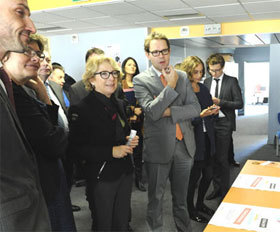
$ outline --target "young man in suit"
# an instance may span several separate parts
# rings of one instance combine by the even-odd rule
[[[50,225],[48,213],[40,185],[36,160],[32,148],[27,140],[15,111],[11,80],[0,70],[0,161],[0,231],[50,231]],[[27,49],[27,43],[30,33],[36,33],[34,25],[30,18],[30,11],[26,0],[0,0],[0,61],[8,51],[23,52]]]
[[[214,104],[218,105],[221,107],[217,118],[216,119],[214,124],[215,130],[216,152],[213,158],[213,184],[214,190],[205,198],[209,200],[219,197],[223,199],[229,189],[230,173],[228,154],[231,140],[232,132],[236,130],[235,110],[243,108],[243,102],[240,88],[237,79],[227,75],[223,72],[225,61],[222,55],[218,54],[213,54],[206,60],[207,69],[211,76],[203,81],[210,91]]]
[[[169,63],[170,59],[170,46],[169,41],[165,35],[156,32],[152,32],[146,39],[144,44],[146,57],[151,61],[152,65],[150,68],[136,76],[133,81],[136,97],[145,113],[144,126],[144,143],[143,156],[147,172],[148,184],[148,194],[147,223],[151,231],[163,231],[162,206],[167,180],[169,178],[171,185],[171,190],[173,201],[173,212],[175,224],[178,231],[191,231],[191,225],[187,207],[186,199],[190,172],[193,162],[193,158],[195,151],[195,143],[193,129],[191,125],[191,119],[200,115],[200,105],[192,89],[192,87],[185,73],[174,69]]]

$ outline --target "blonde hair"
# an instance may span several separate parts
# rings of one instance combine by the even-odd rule
[[[168,39],[164,34],[156,32],[153,32],[147,36],[144,43],[144,49],[146,52],[150,52],[150,44],[152,40],[165,40],[167,44],[169,50],[170,48],[170,44]]]
[[[114,70],[120,71],[120,75],[118,81],[120,81],[123,75],[120,68],[118,64],[115,60],[110,57],[100,56],[94,56],[89,58],[86,64],[86,69],[83,75],[82,79],[85,86],[86,90],[90,91],[93,90],[93,87],[90,81],[91,78],[95,78],[94,74],[96,73],[98,69],[101,64],[106,62],[110,64]]]
[[[205,69],[204,64],[200,58],[196,56],[187,56],[189,57],[185,58],[180,67],[182,71],[186,72],[187,75],[190,80],[192,79],[192,75],[196,67],[200,64],[202,65],[203,69],[202,77],[203,76],[205,75]]]

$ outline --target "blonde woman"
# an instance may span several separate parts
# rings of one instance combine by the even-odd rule
[[[92,229],[95,231],[128,231],[128,226],[131,194],[132,188],[132,180],[133,166],[131,154],[133,153],[133,148],[138,145],[138,135],[127,144],[129,136],[130,128],[125,113],[125,106],[122,100],[116,98],[114,94],[118,81],[121,77],[120,69],[117,63],[111,58],[101,56],[88,59],[86,66],[86,70],[83,76],[83,81],[86,87],[91,92],[79,104],[71,106],[69,110],[70,120],[70,149],[76,157],[85,163],[86,191],[90,209],[94,214]]]

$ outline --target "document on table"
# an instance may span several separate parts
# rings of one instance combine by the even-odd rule
[[[236,204],[222,202],[214,215],[211,219],[209,223],[210,224],[217,226],[240,229],[251,230],[259,232],[280,232],[280,209],[276,209],[263,207],[252,206],[248,205]]]
[[[271,191],[280,192],[280,178],[278,177],[265,176],[255,175],[243,174],[239,174],[233,184],[232,187],[240,188],[253,189],[260,190]]]

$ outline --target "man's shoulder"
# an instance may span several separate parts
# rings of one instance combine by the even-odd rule
[[[72,89],[83,88],[81,87],[85,88],[84,84],[82,80],[80,80],[78,81],[72,85],[71,86],[70,88]]]

